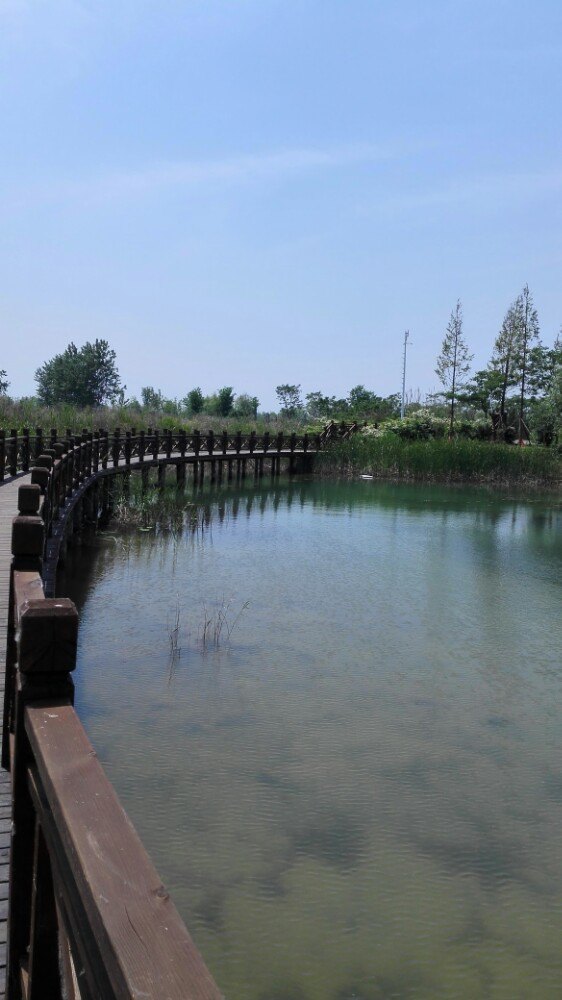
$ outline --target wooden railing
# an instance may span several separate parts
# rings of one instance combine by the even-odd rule
[[[219,435],[213,432],[158,430],[137,431],[133,429],[124,433],[118,428],[110,432],[103,430],[91,432],[85,429],[78,433],[68,430],[63,433],[54,428],[47,432],[38,427],[33,434],[28,428],[21,432],[0,430],[0,481],[36,467],[39,459],[54,452],[53,458],[65,454],[73,456],[72,477],[77,479],[84,465],[94,470],[139,462],[156,461],[160,458],[217,458],[241,455],[252,456],[318,452],[329,440],[347,438],[358,429],[358,424],[329,422],[319,434],[263,434],[222,431]]]
[[[40,516],[41,486],[37,483],[19,486],[19,515],[14,519],[6,675],[2,763],[12,773],[12,821],[7,958],[7,1000],[110,1000],[147,997],[174,1000],[218,1000],[221,996],[103,770],[74,709],[72,674],[76,661],[78,614],[70,599],[45,599],[41,571],[46,526]],[[46,498],[52,490],[48,481],[42,489]]]
[[[76,662],[78,614],[70,599],[44,597],[45,554],[55,526],[89,486],[112,471],[186,462],[306,455],[320,450],[328,440],[349,434],[349,427],[332,424],[319,436],[256,435],[170,432],[85,432],[60,439],[56,431],[0,435],[0,479],[30,470],[32,480],[18,486],[18,512],[12,526],[12,553],[2,753],[2,765],[12,772],[12,823],[7,958],[7,1000],[118,1000],[146,997],[173,1000],[218,1000],[220,993],[172,903],[96,757],[74,708],[72,675]]]

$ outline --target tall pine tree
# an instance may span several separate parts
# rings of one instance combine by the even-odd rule
[[[452,436],[454,423],[455,404],[460,390],[464,387],[465,377],[468,373],[473,355],[470,354],[463,336],[463,319],[461,302],[458,300],[455,308],[452,312],[450,318],[442,344],[441,353],[437,359],[435,371],[445,390],[445,395],[450,401],[450,420],[449,435]]]

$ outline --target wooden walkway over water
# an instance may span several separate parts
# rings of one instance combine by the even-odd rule
[[[244,476],[249,462],[258,478],[269,461],[271,474],[278,475],[283,460],[290,472],[312,460],[327,438],[242,435],[157,432],[121,433],[44,434],[39,428],[35,435],[0,432],[0,682],[4,699],[4,726],[0,780],[0,1000],[112,1000],[222,1000],[220,992],[184,926],[101,766],[73,707],[72,673],[76,663],[78,616],[72,601],[55,595],[56,566],[68,534],[93,521],[111,498],[110,478],[139,470],[146,483],[151,468],[158,469],[157,484],[163,485],[167,468],[174,465],[178,484],[183,486],[188,466],[199,483],[208,467],[212,478]]]

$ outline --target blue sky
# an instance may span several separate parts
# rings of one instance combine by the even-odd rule
[[[2,342],[0,368],[7,368],[13,395],[32,393],[34,368],[73,341],[105,337],[117,351],[120,371],[131,395],[148,383],[180,398],[196,384],[208,393],[225,384],[258,395],[264,408],[275,407],[275,385],[286,381],[341,396],[360,381],[383,395],[400,389],[403,330],[411,330],[407,386],[424,393],[437,387],[434,365],[448,317],[458,297],[463,302],[466,336],[478,367],[484,366],[506,308],[528,281],[538,307],[543,339],[552,343],[562,321],[562,4],[557,0],[193,0],[0,0],[0,262]]]

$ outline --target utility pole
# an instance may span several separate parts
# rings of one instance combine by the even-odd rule
[[[401,419],[404,419],[405,411],[405,392],[406,370],[406,363],[407,343],[409,336],[409,331],[407,330],[404,335],[403,362],[402,396],[401,399]]]

